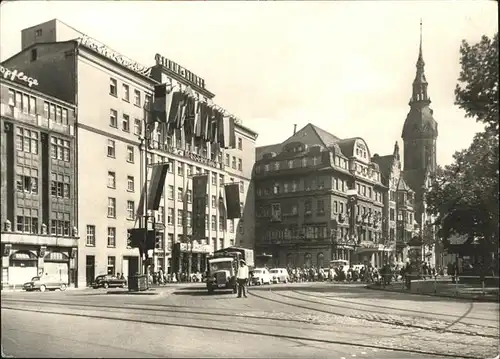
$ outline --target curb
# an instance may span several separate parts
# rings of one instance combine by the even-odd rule
[[[397,293],[401,293],[413,295],[418,295],[422,296],[435,297],[455,299],[478,302],[491,302],[498,303],[499,298],[470,297],[466,297],[453,295],[440,294],[426,293],[417,293],[398,290],[394,290],[375,287],[369,285],[365,286],[366,289]]]

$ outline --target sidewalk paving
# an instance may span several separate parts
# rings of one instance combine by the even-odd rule
[[[412,285],[410,290],[407,289],[404,282],[396,282],[385,286],[378,284],[370,284],[365,287],[369,289],[418,295],[436,296],[440,297],[457,298],[478,301],[499,302],[499,287],[485,287],[483,290],[481,287],[464,284],[456,284],[449,281],[419,280],[418,281],[412,281]]]

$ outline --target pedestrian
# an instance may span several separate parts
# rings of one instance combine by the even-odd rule
[[[241,298],[242,294],[245,298],[247,297],[246,293],[246,289],[245,287],[247,283],[249,276],[249,270],[244,260],[240,260],[240,265],[238,269],[237,277],[238,291],[238,298]]]

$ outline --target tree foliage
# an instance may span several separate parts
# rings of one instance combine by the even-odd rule
[[[447,238],[453,233],[469,235],[482,238],[491,251],[496,250],[498,245],[499,193],[499,180],[498,91],[498,33],[491,39],[483,35],[480,42],[471,46],[464,40],[460,49],[462,70],[455,90],[456,104],[466,112],[466,116],[485,124],[485,131],[476,134],[469,148],[456,152],[453,157],[453,163],[437,170],[432,179],[432,185],[427,190],[425,196],[429,214],[435,215],[440,226],[439,232],[440,238]]]
[[[488,130],[498,133],[499,125],[499,100],[498,95],[499,73],[499,62],[498,58],[499,54],[499,41],[497,32],[491,39],[483,35],[480,42],[471,46],[467,41],[463,40],[460,49],[460,57],[461,70],[455,90],[456,105],[465,110],[467,117],[471,117],[486,125]]]

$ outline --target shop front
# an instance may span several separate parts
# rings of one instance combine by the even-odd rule
[[[390,246],[388,248],[382,244],[378,244],[371,242],[361,242],[356,249],[354,254],[355,260],[350,262],[353,264],[366,264],[371,263],[372,266],[380,267],[389,262],[393,252],[394,252],[394,248]]]
[[[212,250],[209,245],[202,243],[195,242],[191,243],[175,243],[173,250],[173,265],[171,269],[174,273],[185,274],[204,273],[207,269],[207,259],[212,254]]]

